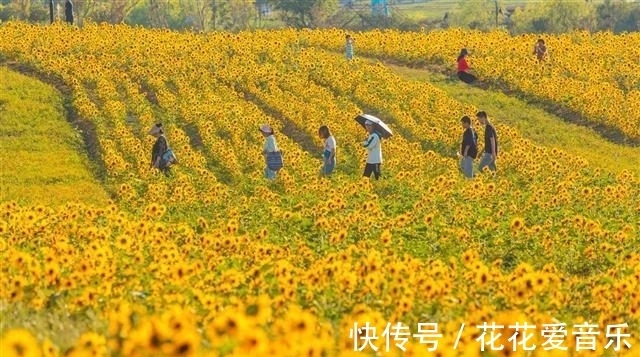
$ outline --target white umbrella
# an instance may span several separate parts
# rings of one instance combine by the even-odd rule
[[[380,119],[372,115],[368,114],[360,114],[354,119],[364,127],[366,122],[369,121],[374,124],[374,130],[380,134],[384,139],[390,138],[393,134],[390,128]]]

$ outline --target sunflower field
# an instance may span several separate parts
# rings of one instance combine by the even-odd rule
[[[500,144],[497,174],[482,171],[471,181],[461,177],[456,156],[462,132],[460,118],[483,109],[460,103],[429,83],[404,79],[382,64],[358,59],[358,55],[411,61],[454,59],[461,45],[478,44],[472,63],[479,73],[569,108],[639,138],[638,35],[570,35],[549,39],[554,63],[542,67],[509,51],[527,52],[534,37],[505,38],[506,34],[451,31],[413,34],[373,32],[356,35],[356,60],[346,61],[343,54],[344,33],[337,30],[287,30],[205,34],[92,23],[80,29],[59,24],[44,26],[10,22],[0,25],[0,62],[67,89],[69,105],[86,126],[96,150],[94,174],[111,198],[104,206],[78,201],[47,205],[12,196],[0,203],[0,356],[355,356],[638,356],[640,345],[640,171],[609,172],[560,148],[542,147],[493,117]],[[382,180],[363,179],[365,131],[353,118],[366,111],[387,121],[395,135],[383,141]],[[161,121],[179,161],[168,178],[148,166],[153,139],[146,130]],[[286,164],[272,183],[264,178],[263,139],[257,127],[265,122],[273,127]],[[338,141],[337,168],[332,178],[318,177],[323,158],[319,127],[327,124]],[[575,64],[591,51],[597,54],[586,71]]]

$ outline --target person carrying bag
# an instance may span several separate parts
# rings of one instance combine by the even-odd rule
[[[152,150],[151,167],[158,169],[166,175],[168,175],[168,171],[170,166],[178,162],[173,150],[169,146],[167,139],[164,135],[164,131],[162,123],[156,123],[149,131],[149,135],[154,136],[156,140],[153,146]]]
[[[283,166],[283,157],[282,153],[279,149],[275,138],[273,129],[268,125],[264,124],[259,127],[259,129],[265,139],[265,142],[263,146],[263,154],[265,157],[266,162],[265,173],[265,177],[270,180],[275,180],[277,173]]]

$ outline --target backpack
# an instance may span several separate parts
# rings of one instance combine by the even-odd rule
[[[177,163],[177,158],[175,154],[171,148],[170,147],[168,142],[165,137],[165,140],[167,144],[167,150],[162,154],[161,159],[164,164],[165,168],[173,164]]]
[[[275,151],[273,152],[267,152],[267,166],[269,170],[276,171],[280,170],[283,166],[283,156],[281,151]]]
[[[167,149],[163,155],[162,154],[162,158],[163,162],[164,160],[165,166],[169,166],[176,163],[177,162],[177,158],[172,149]]]

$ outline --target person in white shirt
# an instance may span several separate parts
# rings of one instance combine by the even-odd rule
[[[330,176],[335,168],[336,164],[336,152],[337,146],[336,141],[334,137],[330,132],[329,128],[325,124],[319,128],[319,136],[326,141],[324,143],[323,160],[323,164],[321,173],[326,176]]]
[[[259,129],[266,140],[263,146],[263,154],[266,160],[267,152],[274,152],[278,151],[277,143],[275,138],[273,129],[268,125],[262,124]],[[265,177],[270,180],[275,180],[277,171],[270,170],[268,166],[265,169]]]
[[[373,172],[376,180],[378,180],[381,174],[382,153],[381,148],[381,139],[380,135],[374,129],[374,123],[368,120],[365,123],[366,129],[370,136],[363,142],[363,146],[367,149],[368,153],[366,164],[363,176],[370,177]]]

